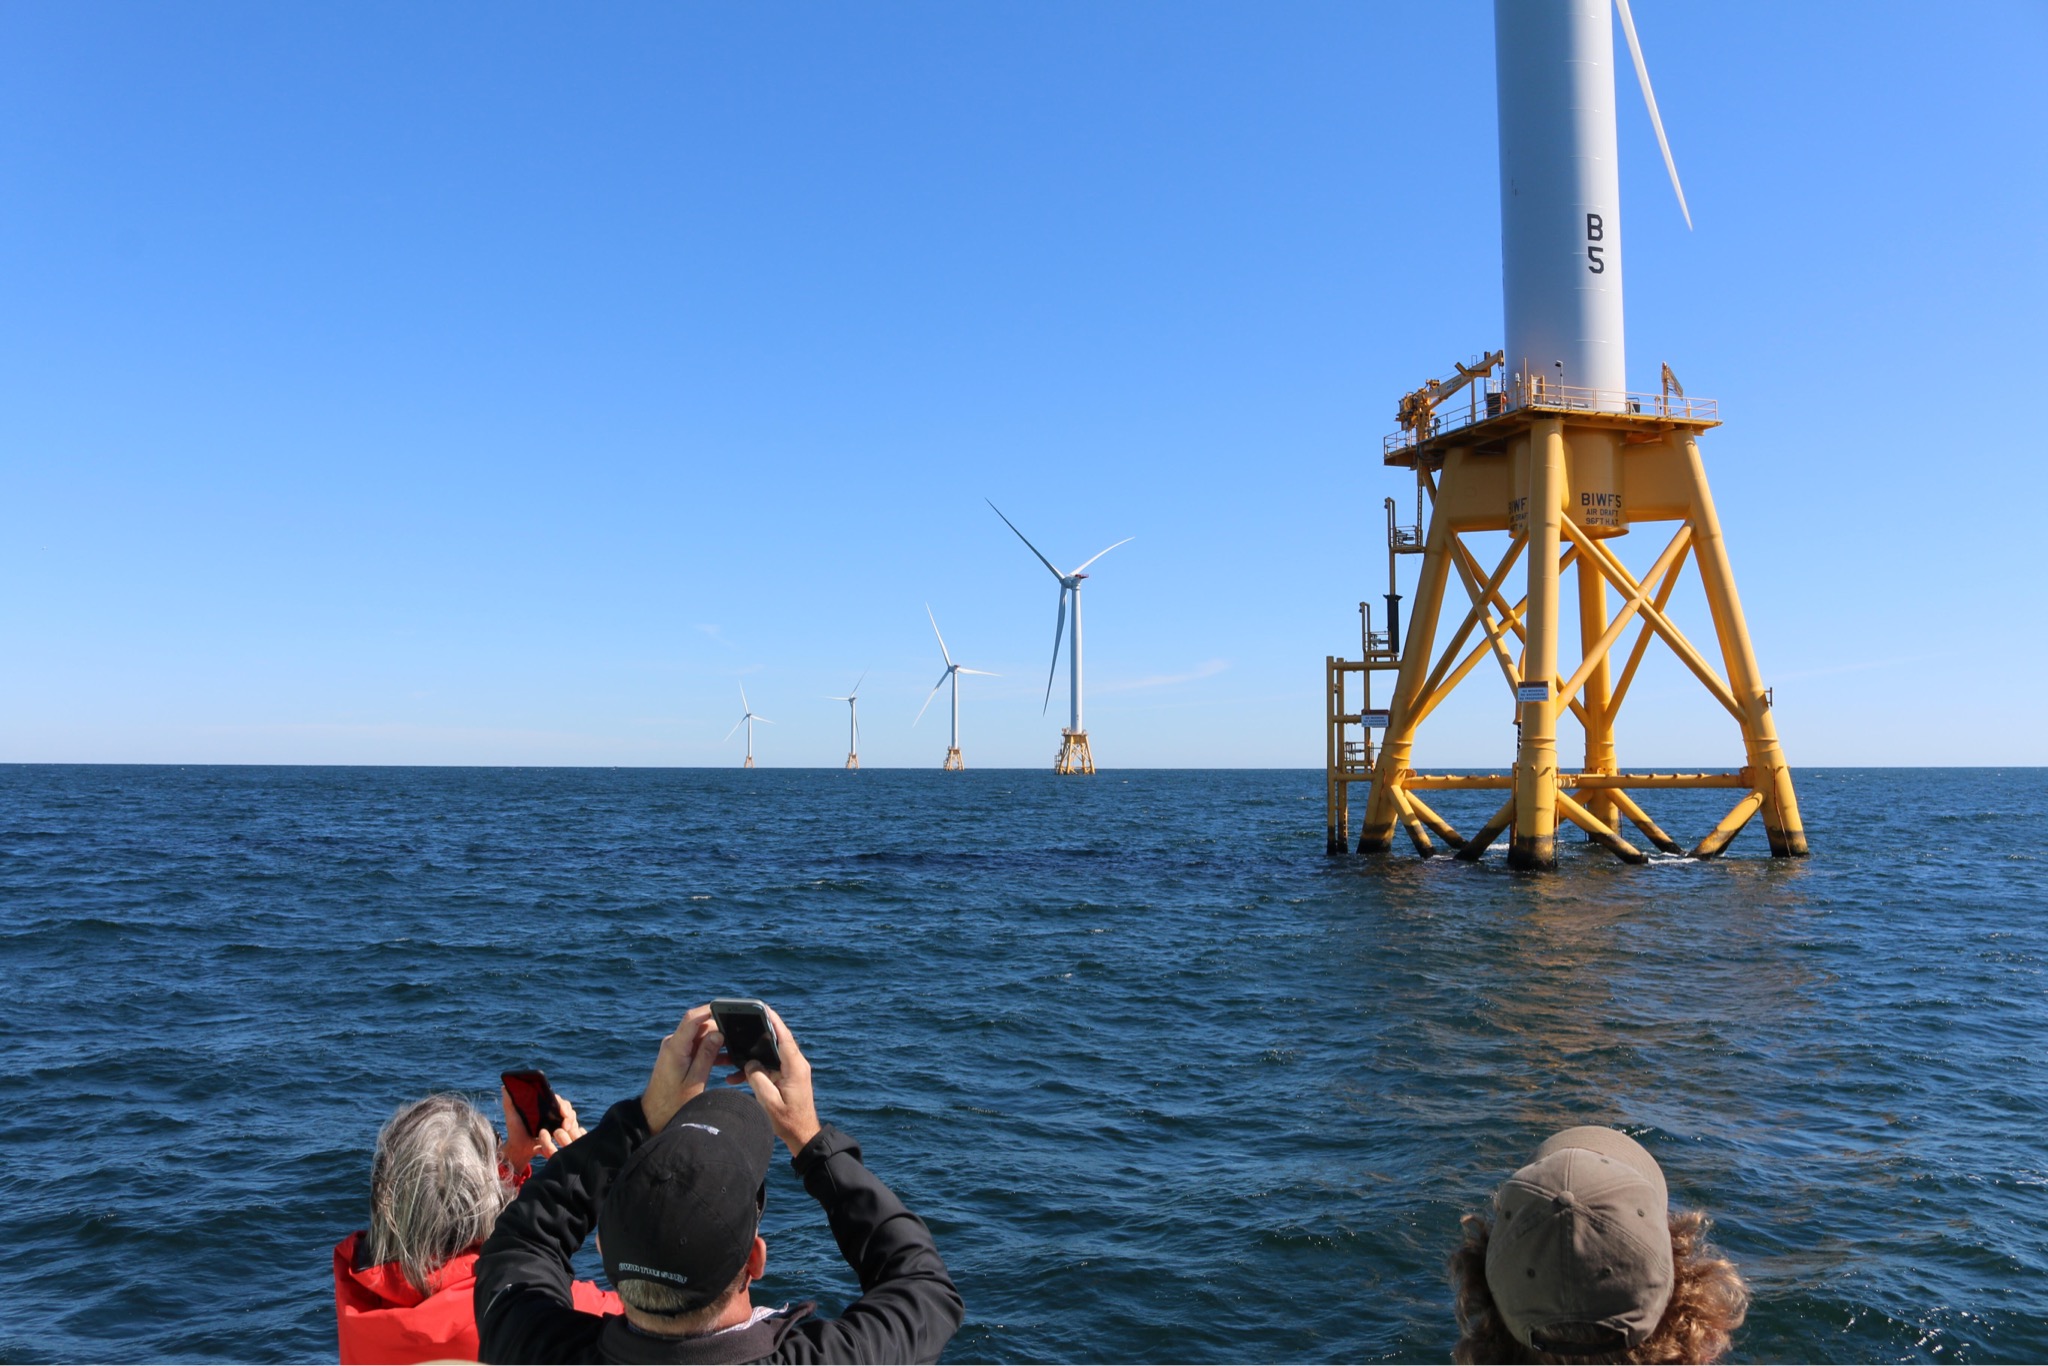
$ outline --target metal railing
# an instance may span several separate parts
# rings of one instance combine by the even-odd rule
[[[1526,382],[1517,377],[1499,389],[1483,393],[1476,404],[1458,405],[1434,414],[1425,431],[1402,430],[1385,436],[1382,453],[1389,455],[1412,448],[1423,442],[1522,409],[1568,412],[1602,412],[1718,422],[1718,400],[1686,397],[1678,394],[1595,389],[1549,383],[1538,376]]]

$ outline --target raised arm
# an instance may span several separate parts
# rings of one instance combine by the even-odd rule
[[[611,1180],[638,1146],[667,1123],[683,1103],[702,1091],[721,1043],[705,1006],[688,1011],[673,1034],[664,1038],[647,1086],[640,1098],[616,1103],[596,1128],[558,1151],[501,1215],[477,1262],[475,1304],[481,1359],[490,1362],[563,1362],[589,1359],[604,1319],[573,1309],[571,1260],[596,1223]]]
[[[864,1294],[836,1320],[806,1320],[796,1330],[821,1360],[837,1362],[935,1362],[963,1319],[964,1304],[945,1267],[928,1228],[862,1163],[860,1148],[850,1136],[817,1120],[809,1064],[779,1016],[769,1011],[783,1066],[777,1073],[750,1062],[745,1073],[779,1137],[791,1151],[793,1168],[825,1211],[841,1253],[859,1279]]]
[[[568,1362],[588,1359],[603,1318],[574,1310],[571,1261],[594,1225],[612,1176],[650,1133],[638,1099],[616,1103],[596,1128],[549,1160],[502,1213],[477,1262],[474,1301],[481,1359],[488,1362]]]

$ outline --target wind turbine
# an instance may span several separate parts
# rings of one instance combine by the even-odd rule
[[[989,499],[989,505],[1060,583],[1059,614],[1056,624],[1054,650],[1049,669],[1045,708],[1049,708],[1050,692],[1060,649],[1060,638],[1065,629],[1068,597],[1071,593],[1073,605],[1072,630],[1069,647],[1070,669],[1070,721],[1062,733],[1062,745],[1055,763],[1055,773],[1093,773],[1095,768],[1087,734],[1083,724],[1082,689],[1082,643],[1080,589],[1088,567],[1117,547],[1135,538],[1130,536],[1114,543],[1067,574],[1055,567]]]
[[[1648,858],[1619,833],[1624,816],[1665,853],[1686,853],[1629,794],[1635,789],[1746,788],[1737,804],[1689,853],[1702,859],[1715,856],[1759,814],[1774,858],[1809,852],[1792,779],[1744,615],[1699,438],[1720,424],[1716,402],[1679,393],[1667,365],[1659,392],[1627,393],[1614,13],[1618,16],[1680,213],[1691,222],[1628,1],[1494,0],[1505,385],[1474,391],[1466,416],[1415,424],[1386,443],[1384,464],[1411,468],[1432,509],[1425,534],[1390,548],[1420,554],[1415,610],[1405,638],[1355,664],[1326,656],[1328,850],[1346,850],[1350,783],[1371,781],[1358,852],[1386,853],[1401,826],[1426,854],[1432,831],[1472,861],[1507,832],[1509,868],[1554,869],[1558,833],[1571,825],[1631,864]],[[1516,751],[1502,806],[1468,839],[1429,808],[1422,788],[1462,784],[1455,774],[1416,780],[1417,730],[1457,683],[1438,668],[1434,632],[1451,617],[1445,588],[1463,583],[1476,605],[1445,657],[1455,657],[1475,623],[1484,626],[1516,705]],[[1738,772],[1651,776],[1622,770],[1614,722],[1653,630],[1740,725],[1746,762]],[[1663,611],[1682,565],[1694,565],[1722,658],[1717,667]],[[1398,668],[1388,707],[1348,713],[1343,673]],[[1618,554],[1639,528],[1658,523],[1679,524],[1653,567],[1637,579]],[[1476,561],[1464,535],[1505,530],[1512,540],[1497,569]],[[1565,753],[1559,723],[1575,717],[1583,736],[1582,759]],[[1623,666],[1616,649],[1631,621],[1640,616],[1643,635]],[[1492,616],[1496,605],[1521,642],[1519,661]],[[1523,576],[1522,606],[1507,609],[1509,573]],[[1373,716],[1384,728],[1375,752],[1368,727],[1345,716]],[[1578,663],[1559,654],[1575,634]],[[1348,723],[1366,731],[1363,744],[1349,740]],[[1625,603],[1613,616],[1608,595],[1618,590]],[[1576,611],[1568,598],[1575,559]]]
[[[755,768],[753,749],[753,723],[759,721],[763,724],[774,724],[769,719],[752,713],[742,683],[740,687],[743,704],[743,715],[724,739],[729,740],[743,724],[747,730],[747,750],[743,767],[749,769]]]
[[[952,710],[951,737],[943,768],[948,771],[959,771],[965,769],[959,746],[959,707],[958,676],[963,673],[985,676],[1001,676],[990,672],[965,667],[952,661],[928,603],[927,612],[940,646],[947,667],[921,707],[913,726],[919,721],[938,691],[950,681],[952,685]]]
[[[850,709],[850,748],[844,767],[849,770],[856,770],[860,767],[858,753],[857,692],[865,677],[865,672],[848,695],[828,699],[848,702]]]

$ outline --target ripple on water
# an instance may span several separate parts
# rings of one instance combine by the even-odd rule
[[[334,1347],[327,1249],[360,1221],[375,1128],[403,1100],[450,1087],[488,1099],[504,1066],[543,1065],[587,1116],[640,1087],[655,1044],[687,1003],[739,991],[776,1002],[813,1056],[823,1104],[937,1232],[971,1307],[953,1359],[1442,1359],[1452,1338],[1443,1263],[1466,1213],[1551,1130],[1573,1122],[1621,1123],[1659,1152],[1679,1202],[1704,1207],[1758,1293],[1739,1351],[1747,1358],[2033,1360],[2048,1354],[2048,1240],[2043,1233],[2048,867],[2048,774],[1916,771],[1914,812],[1898,810],[1902,774],[1826,771],[1800,775],[1815,857],[1780,865],[1748,831],[1724,861],[1623,868],[1574,843],[1557,878],[1516,877],[1493,864],[1323,858],[1317,773],[1130,773],[1066,783],[1041,773],[113,768],[0,768],[0,1021],[14,1103],[1,1113],[0,1359],[318,1358]],[[776,1173],[768,1295],[842,1303],[852,1289],[825,1229],[788,1173]],[[1719,818],[1712,795],[1671,794],[1656,814],[1684,831]],[[152,1295],[161,1267],[178,1268],[179,1296]]]

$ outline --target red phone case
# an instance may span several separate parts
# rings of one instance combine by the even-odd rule
[[[559,1128],[563,1118],[557,1100],[544,1074],[538,1070],[502,1072],[501,1080],[530,1135],[537,1135],[544,1131]]]

